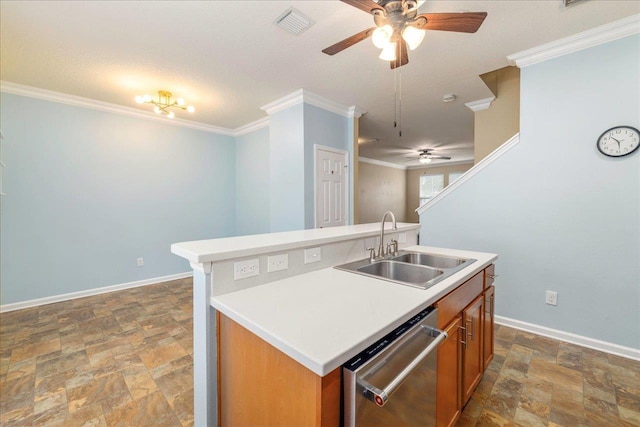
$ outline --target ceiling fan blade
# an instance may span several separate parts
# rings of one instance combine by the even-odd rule
[[[364,11],[370,14],[374,9],[385,10],[374,2],[370,0],[340,0],[343,2]]]
[[[419,15],[417,18],[424,17],[428,21],[420,28],[428,30],[451,31],[456,32],[475,33],[483,22],[487,15],[487,12],[466,12],[462,13],[427,13]]]
[[[403,38],[399,38],[398,43],[396,47],[396,60],[390,61],[390,65],[391,69],[397,68],[407,64],[409,62],[407,48],[406,43]]]
[[[452,157],[442,156],[430,154],[430,157],[433,159],[439,159],[450,160],[451,158]]]
[[[333,55],[340,52],[345,49],[369,37],[372,33],[375,28],[370,28],[360,32],[345,39],[329,47],[322,50],[322,52],[329,55]]]

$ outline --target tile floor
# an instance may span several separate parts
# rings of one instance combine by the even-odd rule
[[[193,426],[192,335],[191,278],[0,314],[0,426]],[[496,355],[458,422],[458,426],[640,426],[640,363],[497,325],[495,347]]]

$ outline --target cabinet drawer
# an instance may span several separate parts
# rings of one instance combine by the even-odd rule
[[[480,294],[482,293],[484,281],[484,271],[478,273],[470,279],[438,301],[435,305],[438,309],[438,328],[442,329]]]
[[[491,264],[484,270],[485,274],[484,284],[484,288],[486,289],[492,285],[493,285],[495,277],[495,265]]]

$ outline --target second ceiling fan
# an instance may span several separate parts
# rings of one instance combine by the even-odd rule
[[[421,43],[424,36],[425,30],[432,30],[475,33],[483,22],[488,13],[484,12],[442,13],[426,13],[417,15],[418,4],[416,0],[340,0],[346,3],[373,15],[376,26],[360,32],[337,43],[321,51],[329,55],[333,55],[371,36],[375,45],[383,50],[379,58],[390,61],[391,69],[401,67],[409,62],[407,48],[413,50]]]

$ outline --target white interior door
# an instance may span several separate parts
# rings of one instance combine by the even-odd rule
[[[315,222],[316,228],[330,227],[335,226],[346,225],[348,220],[348,152],[341,150],[315,145]]]

